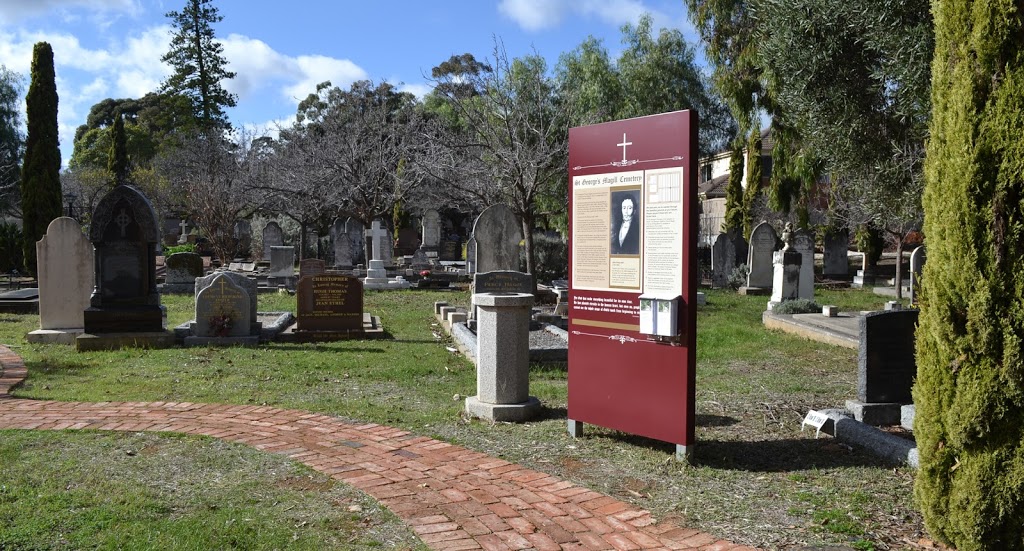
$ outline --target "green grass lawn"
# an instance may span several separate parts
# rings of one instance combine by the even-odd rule
[[[30,377],[15,395],[25,398],[91,401],[176,401],[262,404],[334,414],[349,420],[383,423],[452,442],[527,465],[639,504],[661,517],[673,516],[686,524],[742,543],[779,548],[791,544],[845,544],[863,548],[894,546],[920,538],[921,523],[911,504],[912,471],[884,463],[862,452],[800,430],[800,421],[808,409],[840,406],[856,392],[856,352],[765,329],[760,321],[766,298],[741,296],[726,291],[708,291],[708,305],[698,313],[697,384],[697,439],[693,466],[673,461],[671,445],[588,425],[586,437],[574,441],[566,432],[566,368],[556,365],[536,365],[531,371],[531,391],[545,406],[541,420],[523,424],[494,424],[464,418],[460,397],[475,394],[475,373],[471,362],[447,349],[451,344],[431,315],[435,299],[468,305],[468,293],[367,292],[365,309],[380,317],[390,338],[309,345],[273,344],[252,348],[202,348],[78,353],[66,346],[25,344],[24,334],[36,327],[36,316],[2,315],[0,339],[25,358]],[[816,301],[850,310],[881,308],[886,299],[864,291],[820,291]],[[210,448],[211,466],[223,452],[225,464],[240,451],[209,440],[147,436],[182,442],[185,449]],[[165,296],[169,327],[192,318],[192,297]],[[294,296],[259,295],[260,311],[294,310]],[[24,446],[37,439],[41,451],[73,433],[17,433]],[[81,446],[99,437],[98,448],[137,436],[93,434],[78,441]],[[22,484],[2,470],[0,485],[17,488]],[[39,541],[54,541],[53,529],[41,527]],[[259,522],[291,524],[289,516]],[[229,495],[218,509],[235,507]],[[0,548],[5,533],[0,508]],[[213,548],[222,540],[207,540]],[[31,460],[14,458],[14,465]]]

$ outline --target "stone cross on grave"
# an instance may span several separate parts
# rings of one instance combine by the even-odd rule
[[[132,219],[127,215],[126,211],[122,208],[119,214],[115,218],[114,220],[120,230],[121,236],[122,238],[126,236],[126,230]]]
[[[371,225],[371,229],[365,233],[371,238],[372,250],[372,260],[381,260],[381,241],[387,234],[386,228],[381,227],[381,224],[379,220],[374,220]]]
[[[179,225],[181,229],[181,234],[182,236],[186,235],[187,225],[185,219],[182,219]]]

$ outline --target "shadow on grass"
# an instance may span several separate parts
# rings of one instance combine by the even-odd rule
[[[822,439],[786,439],[763,441],[734,441],[698,440],[695,447],[695,464],[718,469],[758,472],[785,472],[817,469],[873,466],[888,467],[892,464],[865,452],[853,450],[829,437]]]
[[[332,343],[261,343],[258,349],[288,351],[305,351],[326,352],[339,353],[337,352],[368,353],[384,353],[388,351],[380,348],[358,347],[344,347],[340,348],[336,347],[328,346],[328,344],[334,344],[352,342],[354,341],[335,341]]]
[[[703,414],[697,414],[696,419],[696,426],[705,427],[722,427],[735,425],[740,422],[740,420],[732,417],[719,415]]]

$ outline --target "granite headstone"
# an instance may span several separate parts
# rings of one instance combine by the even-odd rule
[[[523,239],[522,227],[518,219],[508,206],[501,204],[496,204],[485,209],[476,220],[473,229],[473,237],[476,242],[474,268],[476,272],[485,272],[503,270],[518,270],[520,266],[520,244]]]

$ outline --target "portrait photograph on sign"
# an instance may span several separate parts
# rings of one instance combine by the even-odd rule
[[[638,255],[640,250],[641,220],[640,195],[638,190],[611,191],[611,201],[612,209],[610,218],[613,222],[612,226],[610,254],[615,255]]]

